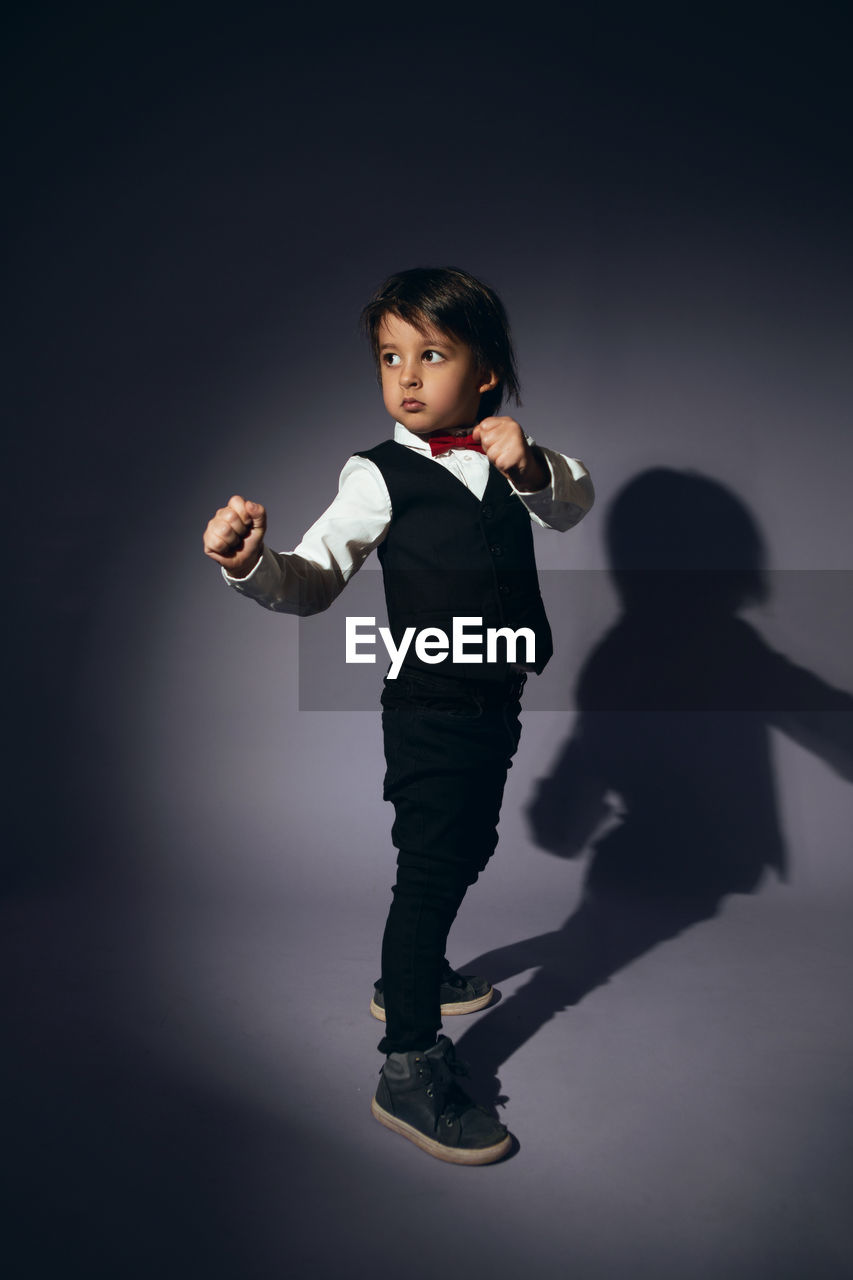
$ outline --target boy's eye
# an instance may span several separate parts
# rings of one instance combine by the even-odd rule
[[[382,360],[384,365],[388,367],[393,367],[396,365],[400,364],[400,356],[395,353],[387,352],[383,354]]]
[[[442,362],[445,358],[442,354],[434,350],[429,350],[425,352],[423,357],[426,362],[431,363],[435,363]]]

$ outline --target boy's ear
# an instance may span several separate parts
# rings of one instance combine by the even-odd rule
[[[482,382],[479,388],[479,393],[483,394],[495,388],[500,380],[494,372],[489,372],[488,374],[484,373],[482,375],[486,380]]]

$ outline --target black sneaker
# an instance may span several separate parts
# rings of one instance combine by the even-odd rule
[[[379,1085],[371,1106],[372,1114],[384,1126],[406,1138],[435,1158],[456,1164],[479,1165],[493,1163],[507,1154],[512,1144],[511,1136],[502,1124],[473,1102],[454,1078],[466,1071],[456,1059],[452,1041],[441,1035],[436,1045],[427,1050],[390,1054],[381,1069]]]
[[[484,1008],[492,1001],[493,989],[488,980],[472,974],[459,974],[446,963],[442,974],[440,992],[440,1008],[442,1016],[468,1014]],[[375,985],[374,992],[370,1005],[370,1014],[382,1022],[386,1020],[382,983],[380,979]]]

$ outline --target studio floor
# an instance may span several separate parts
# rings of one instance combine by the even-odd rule
[[[320,903],[306,893],[262,892],[160,883],[130,885],[106,875],[31,891],[6,900],[7,1067],[5,1242],[8,1280],[50,1277],[322,1277],[398,1273],[420,1280],[444,1270],[469,1276],[608,1279],[617,1276],[841,1279],[853,1263],[849,987],[853,958],[849,903],[819,888],[767,883],[753,896],[728,898],[720,914],[649,950],[579,1001],[531,1030],[497,1069],[502,1114],[518,1141],[514,1153],[498,1165],[474,1170],[439,1163],[376,1124],[369,1113],[380,1027],[367,1013],[384,904],[366,884],[362,902],[347,878]],[[504,855],[462,908],[450,957],[459,966],[490,955],[499,998],[492,1009],[445,1025],[477,1077],[497,1066],[488,1019],[524,1020],[530,941],[559,928],[577,900],[579,867],[543,859],[534,893],[516,861]]]

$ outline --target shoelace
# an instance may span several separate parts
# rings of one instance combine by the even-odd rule
[[[461,1117],[463,1113],[476,1105],[473,1101],[457,1082],[456,1077],[467,1077],[471,1074],[466,1064],[453,1057],[443,1059],[443,1064],[448,1073],[447,1077],[439,1082],[434,1077],[429,1089],[438,1082],[444,1090],[443,1106],[437,1120],[437,1124],[443,1120],[449,1125]]]

